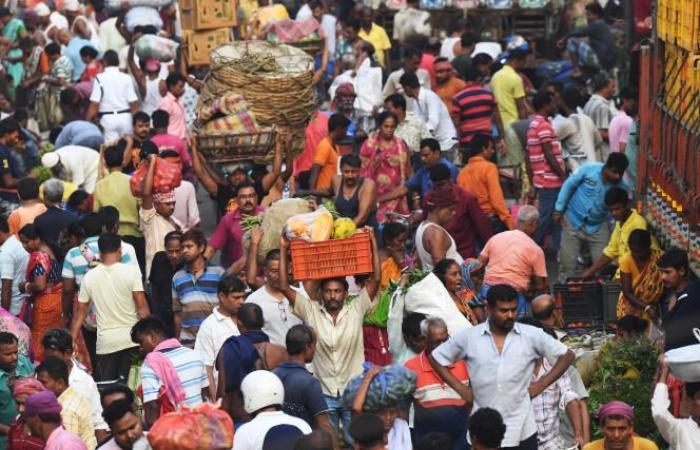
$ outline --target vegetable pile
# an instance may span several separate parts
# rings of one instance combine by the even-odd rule
[[[663,442],[651,417],[650,400],[650,386],[652,386],[659,350],[651,345],[643,339],[624,339],[620,341],[608,341],[601,349],[599,355],[599,368],[593,375],[589,391],[589,408],[593,418],[600,405],[615,400],[622,401],[634,407],[635,412],[634,429],[639,436],[653,440],[659,444]],[[602,437],[598,423],[593,423],[593,440]]]

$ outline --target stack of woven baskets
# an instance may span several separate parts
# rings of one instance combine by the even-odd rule
[[[276,131],[292,134],[292,150],[296,155],[303,150],[305,141],[305,127],[316,112],[316,95],[312,84],[314,65],[313,58],[301,50],[291,46],[260,41],[240,41],[220,46],[210,54],[210,72],[201,91],[198,109],[211,105],[215,100],[232,91],[244,96],[260,128],[258,133],[233,134],[221,133],[198,133],[198,147],[209,161],[221,163],[235,163],[243,161],[270,162],[273,158]]]

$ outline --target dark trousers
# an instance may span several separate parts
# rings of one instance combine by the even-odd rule
[[[130,244],[134,247],[141,272],[145,275],[145,240],[143,237],[139,237],[124,235],[126,236],[120,236],[122,240]]]
[[[562,229],[560,224],[553,221],[553,215],[555,212],[555,205],[561,188],[543,188],[538,189],[539,199],[539,222],[534,239],[538,245],[543,246],[545,237],[549,233],[551,240],[552,248],[558,249],[560,245],[561,239]]]
[[[130,368],[132,362],[139,352],[139,347],[131,347],[117,352],[105,354],[98,354],[96,358],[97,360],[95,375],[95,382],[117,381],[126,384]]]
[[[96,332],[89,330],[83,326],[82,329],[83,338],[87,349],[92,367],[95,368],[97,367],[96,349]]]
[[[523,441],[521,441],[519,445],[514,447],[501,447],[501,450],[538,450],[537,437],[537,432],[531,436]]]

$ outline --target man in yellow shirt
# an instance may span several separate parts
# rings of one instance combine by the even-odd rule
[[[605,203],[614,219],[616,223],[608,243],[599,259],[589,268],[581,274],[584,278],[593,276],[610,263],[618,264],[618,259],[630,253],[628,242],[630,234],[637,229],[647,230],[647,222],[637,211],[631,208],[627,191],[618,187],[611,187],[605,195]],[[660,250],[656,240],[652,238],[652,250]]]
[[[652,441],[634,435],[633,423],[634,419],[634,409],[629,405],[620,401],[612,401],[600,407],[597,414],[604,438],[589,443],[583,447],[583,450],[658,450],[657,445]]]
[[[372,10],[368,7],[364,7],[361,16],[361,28],[358,34],[359,38],[370,43],[374,48],[377,60],[382,67],[387,68],[390,66],[389,50],[391,49],[391,42],[384,28],[373,22],[374,14]]]
[[[499,71],[494,74],[491,80],[492,89],[503,124],[504,128],[518,120],[527,118],[530,110],[525,98],[525,93],[523,81],[518,72],[524,65],[526,56],[526,52],[519,50],[512,50],[509,54],[507,62]]]

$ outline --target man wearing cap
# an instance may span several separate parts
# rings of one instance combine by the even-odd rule
[[[71,182],[88,193],[93,193],[98,175],[98,170],[100,157],[98,152],[90,148],[74,145],[68,145],[52,152],[47,153],[42,156],[42,165],[51,170],[54,176],[62,180]]]
[[[432,270],[437,263],[444,259],[451,259],[461,266],[463,259],[457,250],[456,242],[442,226],[452,220],[455,214],[455,207],[456,199],[455,192],[451,185],[443,185],[428,192],[425,197],[425,203],[428,213],[426,218],[418,227],[416,231],[415,242],[417,252],[420,259],[421,265],[424,270]]]
[[[633,423],[634,419],[634,410],[632,406],[620,401],[612,401],[600,407],[596,413],[604,438],[591,442],[583,447],[584,450],[658,450],[657,445],[653,441],[634,435]]]
[[[33,8],[39,18],[41,24],[44,28],[44,33],[47,43],[53,42],[56,37],[56,33],[60,30],[69,28],[68,20],[59,11],[53,11],[44,3],[39,3]]]
[[[25,402],[25,407],[24,416],[32,434],[39,437],[46,442],[44,450],[87,450],[86,446],[77,435],[67,431],[62,425],[61,413],[62,409],[54,393],[48,390],[30,395]]]
[[[106,67],[103,73],[97,75],[94,80],[92,93],[90,97],[90,106],[86,115],[89,122],[97,116],[100,118],[100,123],[104,129],[105,141],[111,141],[127,134],[132,134],[132,115],[138,111],[138,100],[131,76],[119,71],[119,59],[117,53],[111,50],[104,53],[103,60]]]
[[[99,37],[96,29],[95,28],[82,13],[80,4],[78,0],[63,0],[63,9],[66,17],[70,25],[70,31],[83,39],[91,42],[96,49],[99,45]]]
[[[141,232],[143,232],[146,246],[146,277],[149,276],[153,258],[157,252],[165,250],[164,243],[165,235],[172,231],[178,231],[182,229],[182,225],[172,215],[175,208],[175,195],[174,191],[164,192],[153,192],[153,179],[155,171],[156,161],[157,156],[152,154],[148,158],[149,164],[148,171],[144,181],[142,206],[139,212]]]

